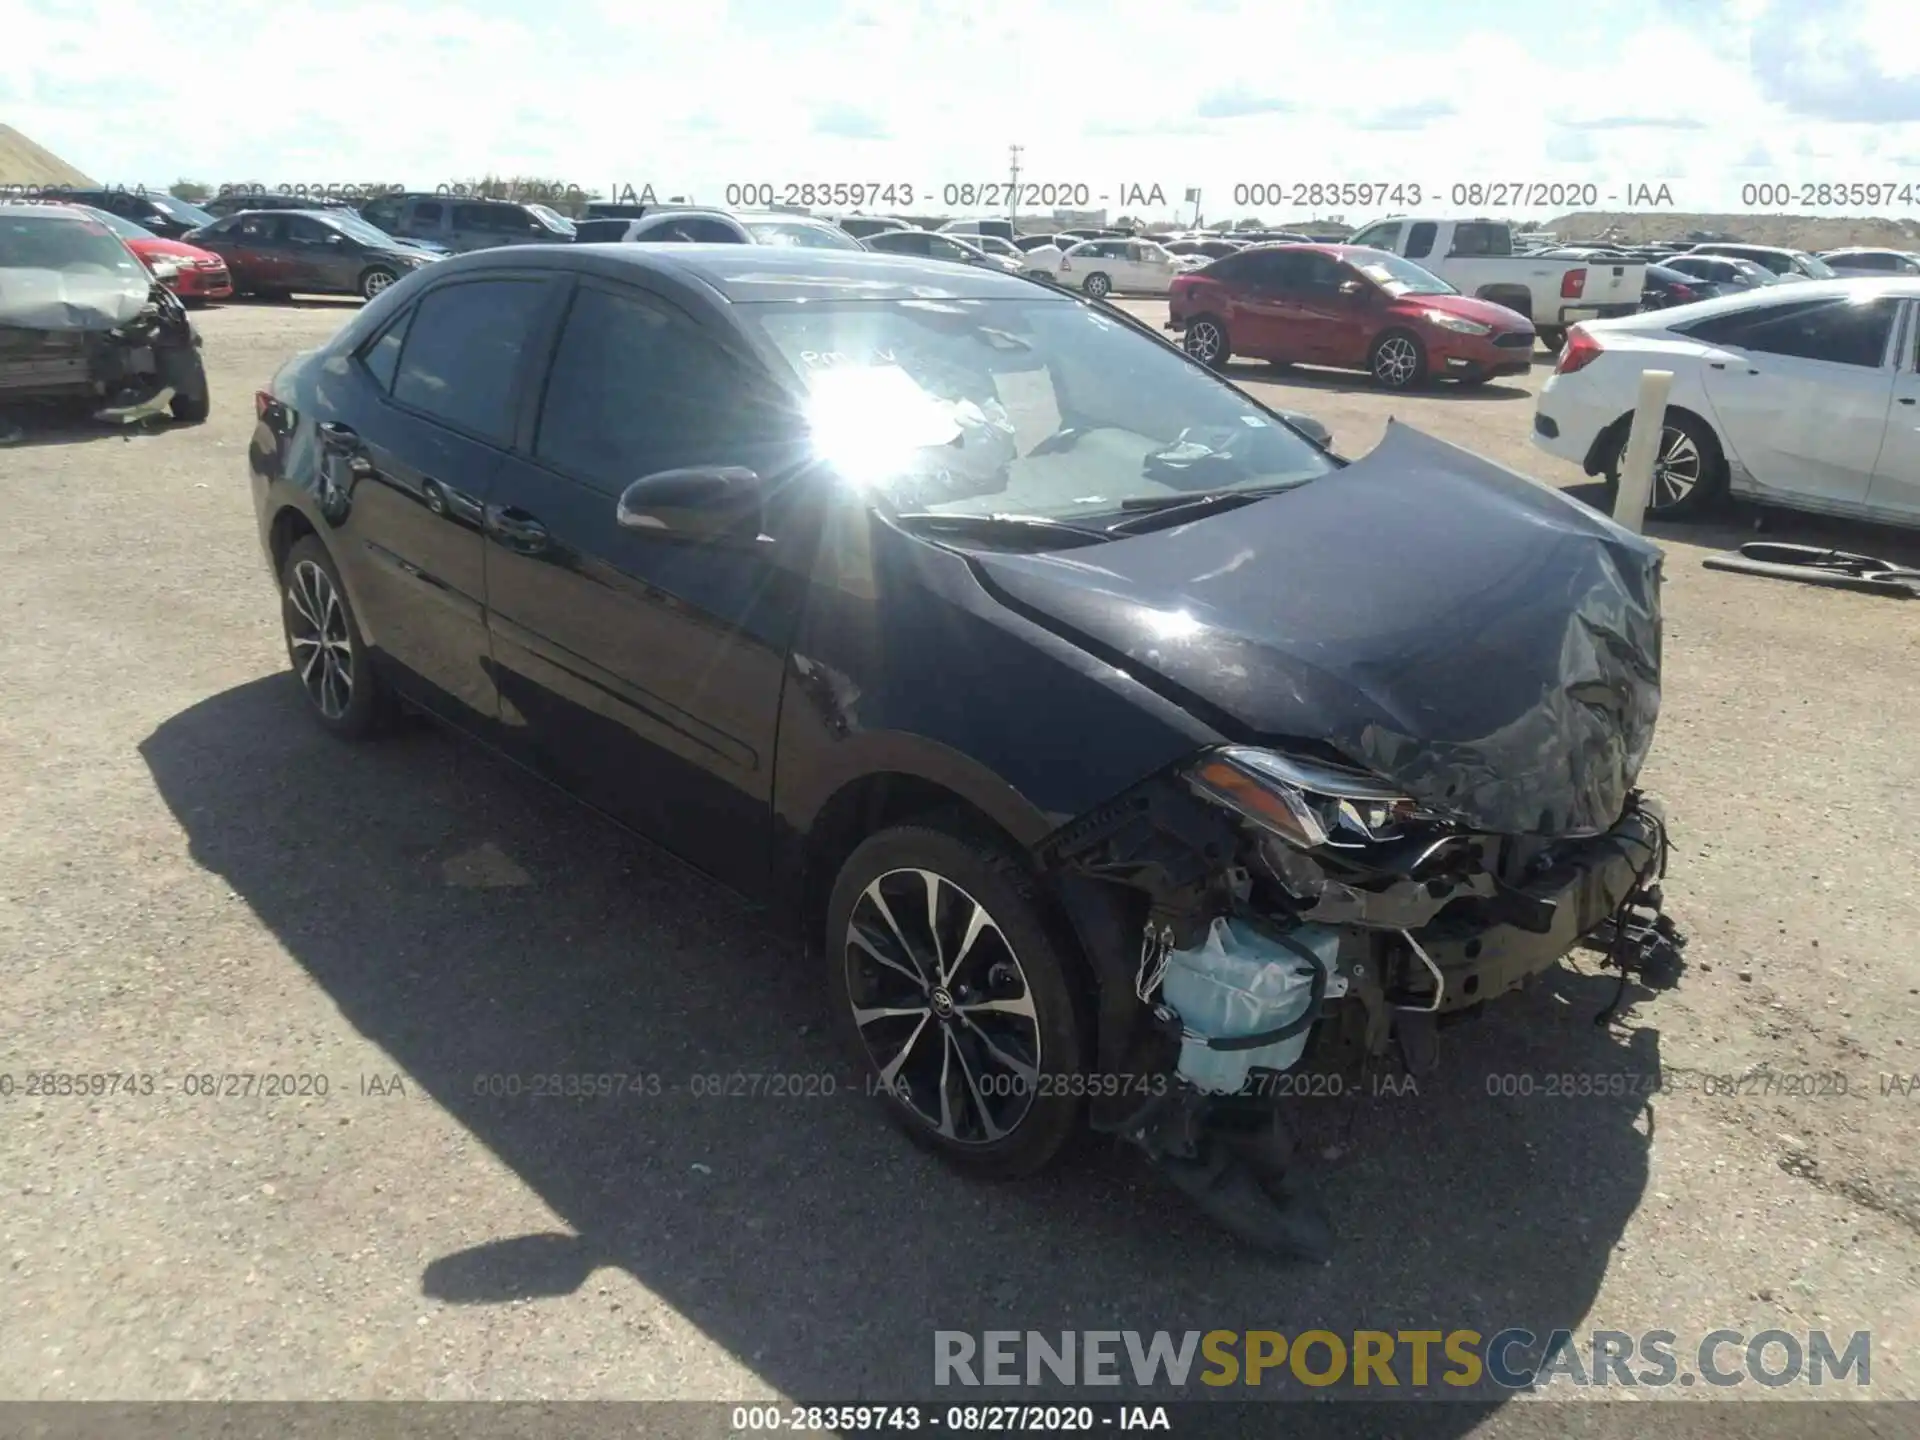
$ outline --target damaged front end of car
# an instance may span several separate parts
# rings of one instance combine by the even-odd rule
[[[1093,1122],[1140,1145],[1214,1218],[1250,1241],[1287,1253],[1318,1256],[1331,1244],[1326,1222],[1302,1187],[1280,1096],[1299,1092],[1268,1081],[1302,1062],[1311,1035],[1321,1063],[1398,1064],[1417,1075],[1431,1064],[1439,1020],[1515,990],[1603,928],[1649,905],[1657,912],[1666,851],[1664,812],[1655,798],[1631,791],[1613,824],[1599,834],[1553,838],[1479,832],[1358,770],[1262,748],[1225,745],[1149,782],[1050,837],[1043,854],[1082,933],[1130,938],[1131,992],[1102,1019],[1102,1072],[1169,1077],[1172,1083],[1108,1089]]]
[[[118,276],[82,277],[88,284],[61,272],[8,270],[0,287],[0,407],[47,404],[89,405],[95,420],[124,425],[163,415],[188,422],[206,418],[208,391],[199,335],[182,304],[158,272],[131,282]]]
[[[1305,1088],[1270,1082],[1294,1069],[1429,1070],[1444,1022],[1518,988],[1583,944],[1604,949],[1621,976],[1610,1019],[1628,974],[1670,963],[1681,941],[1659,911],[1668,844],[1663,807],[1638,786],[1660,701],[1660,551],[1556,495],[1424,436],[1391,432],[1377,453],[1326,486],[1321,512],[1288,496],[1259,518],[1292,543],[1260,578],[1218,562],[1230,547],[1255,553],[1265,537],[1244,510],[1231,537],[1194,526],[1138,560],[1115,551],[1093,601],[1032,561],[1001,565],[1003,584],[1076,619],[1121,658],[1133,644],[1195,692],[1210,684],[1221,739],[1048,835],[1036,852],[1100,980],[1099,1072],[1162,1082],[1099,1087],[1092,1122],[1141,1146],[1212,1216],[1247,1239],[1287,1254],[1322,1255],[1331,1243],[1326,1220],[1303,1187],[1285,1106]],[[1350,576],[1345,589],[1315,586],[1316,531],[1338,497],[1337,484],[1414,538],[1386,534],[1379,548],[1406,556],[1407,568]],[[1199,576],[1180,627],[1157,620],[1154,574]],[[1307,624],[1278,625],[1244,597],[1290,582],[1294,617],[1326,596]],[[1406,497],[1451,506],[1449,526],[1389,505]]]

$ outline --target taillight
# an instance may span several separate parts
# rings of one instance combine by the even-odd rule
[[[1566,341],[1555,368],[1555,374],[1569,374],[1584,368],[1601,354],[1603,348],[1597,339],[1583,327],[1575,325],[1568,333]]]
[[[256,405],[256,418],[264,421],[277,402],[269,390],[257,390],[255,395]]]
[[[1564,272],[1560,290],[1561,299],[1577,299],[1582,296],[1587,272],[1584,268],[1576,268]]]
[[[1683,303],[1690,302],[1698,298],[1695,291],[1691,288],[1683,284],[1676,283],[1671,286],[1671,294]]]

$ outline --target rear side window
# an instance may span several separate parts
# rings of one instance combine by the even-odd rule
[[[370,202],[360,212],[369,222],[389,232],[399,223],[401,206],[399,201],[388,197]]]
[[[449,284],[426,295],[415,309],[392,388],[394,400],[468,433],[503,445],[511,438],[515,406],[514,388],[523,347],[548,292],[547,282],[534,279],[498,279]]]
[[[1510,233],[1506,226],[1494,223],[1469,221],[1456,224],[1451,254],[1460,257],[1506,256],[1511,254]]]
[[[1756,353],[1788,356],[1875,369],[1883,363],[1899,302],[1888,298],[1860,304],[1839,298],[1767,307],[1758,311],[1713,317],[1696,323],[1683,333],[1710,343],[1729,344]]]
[[[392,323],[369,345],[362,348],[359,359],[384,393],[391,390],[397,369],[402,348],[413,311],[408,310]]]
[[[648,473],[697,464],[754,464],[757,446],[775,433],[772,408],[750,404],[739,364],[690,321],[640,297],[582,285],[573,300],[549,377],[535,444],[536,457],[567,475],[612,495]]]

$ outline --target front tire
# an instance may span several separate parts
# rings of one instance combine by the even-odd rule
[[[1393,391],[1407,391],[1415,388],[1424,382],[1427,372],[1427,359],[1424,347],[1416,337],[1404,330],[1393,330],[1379,336],[1369,354],[1368,367],[1375,381],[1381,388]]]
[[[384,681],[376,674],[334,563],[320,539],[308,534],[291,547],[281,572],[282,618],[290,663],[313,718],[328,732],[346,740],[365,740],[388,727],[398,708]]]
[[[1232,354],[1228,332],[1224,322],[1211,315],[1202,315],[1189,322],[1182,336],[1182,348],[1188,356],[1215,370],[1223,370]]]
[[[1083,293],[1096,301],[1105,299],[1111,292],[1112,287],[1110,277],[1102,272],[1093,272],[1082,283]]]
[[[1048,922],[1035,884],[1020,861],[995,841],[925,824],[908,824],[881,831],[862,843],[843,865],[828,905],[826,944],[829,994],[840,1028],[896,1123],[916,1142],[972,1174],[1003,1178],[1032,1174],[1051,1162],[1078,1129],[1081,1100],[1072,1081],[1085,1071],[1084,1028],[1062,943]]]
[[[160,372],[164,383],[171,385],[175,391],[169,405],[171,416],[177,424],[203,424],[210,416],[210,391],[203,356],[197,345],[161,351]]]
[[[1646,518],[1661,520],[1685,519],[1709,514],[1724,498],[1728,478],[1724,453],[1711,427],[1693,414],[1670,408],[1665,418],[1655,456],[1655,465]],[[1630,424],[1622,427],[1620,441],[1607,466],[1606,492],[1610,514],[1618,495],[1620,468],[1630,434]]]
[[[360,278],[358,290],[364,300],[371,301],[399,278],[397,272],[388,267],[376,265],[369,268]]]

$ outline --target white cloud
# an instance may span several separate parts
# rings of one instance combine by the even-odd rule
[[[217,0],[197,15],[188,64],[156,63],[152,37],[100,0],[0,0],[7,122],[101,179],[164,185],[185,175],[205,181],[434,183],[492,172],[534,174],[602,189],[621,182],[718,199],[729,181],[892,181],[937,194],[944,183],[1004,179],[1010,142],[1024,145],[1024,179],[1115,196],[1122,185],[1201,188],[1217,214],[1238,183],[1417,182],[1428,197],[1468,180],[1592,181],[1606,194],[1666,179],[1684,209],[1728,209],[1741,181],[1886,179],[1892,156],[1920,154],[1920,29],[1906,20],[1914,0],[1857,0],[1830,19],[1784,1],[1726,0],[1709,14],[1678,6],[1607,52],[1566,44],[1558,21],[1469,34],[1432,17],[1394,46],[1399,27],[1362,24],[1333,0],[1209,0],[1197,9],[1144,0],[799,0],[771,27],[751,0],[664,4],[347,0]]]

